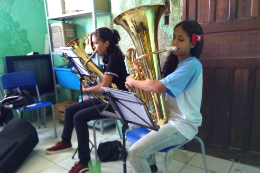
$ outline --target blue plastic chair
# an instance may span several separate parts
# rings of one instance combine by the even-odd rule
[[[127,140],[134,143],[150,132],[149,130],[143,127],[141,127],[127,132],[126,135]],[[191,142],[188,140],[183,143],[179,145],[177,145],[163,149],[164,150],[158,151],[161,152],[166,153],[164,160],[164,173],[167,173],[168,171],[168,167],[167,162],[168,164],[168,159],[171,153],[176,149],[184,145],[189,142]],[[207,167],[205,153],[204,143],[203,142],[199,137],[195,136],[194,139],[198,140],[200,142],[201,146],[203,160],[204,168],[205,173],[207,173]]]
[[[48,101],[41,100],[36,77],[35,73],[31,71],[21,71],[19,72],[15,72],[4,74],[1,77],[2,86],[4,90],[5,95],[6,94],[6,90],[15,88],[20,87],[20,88],[30,86],[35,86],[37,94],[37,99],[39,100],[35,100],[34,104],[28,106],[23,110],[26,111],[37,110],[37,114],[39,127],[40,129],[39,113],[38,109],[45,108],[51,106],[53,119],[54,129],[55,138],[57,138],[56,126],[54,113],[54,109],[52,103]],[[20,108],[15,110],[19,113],[19,118],[22,118],[22,113]],[[44,113],[44,118],[45,126],[46,128],[46,116]]]

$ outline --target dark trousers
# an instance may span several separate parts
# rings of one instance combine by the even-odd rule
[[[62,143],[67,144],[71,143],[71,138],[73,130],[74,126],[75,127],[77,135],[78,143],[78,153],[80,161],[80,163],[87,165],[90,158],[89,137],[88,125],[87,122],[98,119],[103,118],[107,118],[105,117],[100,115],[98,111],[99,110],[100,112],[108,105],[100,102],[99,100],[95,99],[84,100],[83,108],[81,102],[73,104],[69,106],[65,109],[65,118],[64,127],[62,135]],[[110,104],[107,110],[113,112],[114,112]],[[96,106],[93,105],[95,104]]]

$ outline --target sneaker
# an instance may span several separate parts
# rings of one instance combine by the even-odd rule
[[[67,151],[72,149],[72,145],[70,144],[64,144],[61,142],[57,142],[55,146],[52,147],[47,149],[46,152],[48,154],[55,154],[60,152]]]
[[[158,169],[155,163],[154,165],[150,165],[151,172],[154,173],[158,171]]]
[[[75,164],[71,169],[69,172],[70,173],[87,173],[88,171],[88,166],[80,163],[79,162],[75,162]]]

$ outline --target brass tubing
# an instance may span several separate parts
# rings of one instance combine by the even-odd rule
[[[142,56],[137,58],[136,60],[139,60],[147,56],[154,54],[159,54],[160,53],[172,51],[176,51],[177,49],[177,47],[175,46],[171,47],[168,48],[164,49],[163,49],[156,51],[146,54],[144,55],[146,56],[142,55]]]

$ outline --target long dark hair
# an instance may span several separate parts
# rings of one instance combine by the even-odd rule
[[[203,34],[203,30],[200,24],[199,25],[196,21],[192,21],[188,20],[187,21],[183,21],[176,25],[174,29],[174,31],[177,27],[181,26],[188,35],[190,38],[190,42],[191,40],[192,34],[194,34],[198,35]],[[174,55],[172,51],[169,56],[167,58],[165,64],[163,68],[163,76],[165,77],[173,72],[177,68],[178,62],[178,56]],[[195,47],[190,49],[191,56],[195,56],[198,60],[202,52],[203,44],[203,38],[201,42],[196,42],[196,43]]]
[[[91,33],[91,45],[93,49],[92,36],[94,35],[100,39],[103,42],[109,41],[109,45],[107,49],[107,54],[105,55],[103,55],[103,62],[106,63],[107,63],[108,59],[113,56],[118,57],[120,57],[124,59],[125,57],[118,45],[118,43],[120,40],[120,36],[117,30],[112,30],[106,27],[102,27],[98,29],[95,32]]]

